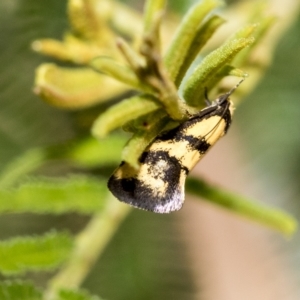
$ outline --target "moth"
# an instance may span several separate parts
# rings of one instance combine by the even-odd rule
[[[207,152],[221,137],[225,135],[229,128],[231,123],[233,111],[233,103],[228,99],[243,80],[228,92],[220,96],[213,102],[209,101],[205,92],[207,106],[189,119],[170,131],[164,132],[157,137],[145,150],[139,159],[140,167],[138,171],[123,161],[120,165],[113,173],[108,182],[108,188],[116,198],[137,208],[158,213],[168,213],[181,209],[185,198],[185,181],[188,174]]]

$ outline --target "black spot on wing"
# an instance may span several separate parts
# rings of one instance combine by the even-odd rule
[[[146,151],[144,151],[140,157],[139,160],[139,161],[142,165],[145,161],[148,155],[148,152]]]
[[[168,184],[170,189],[178,185],[181,171],[182,170],[186,171],[187,168],[183,166],[177,158],[173,156],[172,155],[171,157],[167,151],[148,151],[146,156],[144,162],[145,163],[154,167],[157,163],[158,162],[162,160],[167,162],[167,166],[164,170],[163,175],[161,179],[167,182],[168,182]],[[167,193],[169,192],[168,190]]]
[[[202,138],[200,139],[190,135],[183,135],[182,138],[182,140],[188,141],[190,150],[195,150],[199,152],[199,154],[203,155],[208,150],[211,145],[210,144],[206,142],[205,138]]]
[[[180,130],[181,132],[182,125],[180,125],[168,131],[163,133],[157,137],[157,140],[164,141],[173,140],[178,139],[179,134],[180,136]]]
[[[191,135],[187,135],[183,133],[182,132],[180,128],[176,128],[177,130],[178,131],[173,130],[172,134],[165,133],[161,139],[161,136],[157,138],[157,141],[162,141],[169,140],[175,142],[187,141],[188,143],[188,147],[187,151],[193,151],[193,150],[197,151],[202,155],[208,150],[211,145],[210,144],[206,142],[205,138],[198,138]],[[167,138],[172,137],[171,140]],[[144,158],[142,161],[144,162]]]
[[[208,143],[207,143],[205,139],[197,139],[199,140],[195,143],[193,147],[202,155],[206,153],[210,147],[211,145]]]
[[[150,151],[143,154],[142,163],[155,168],[157,163],[163,159],[166,163],[166,167],[158,173],[159,179],[167,183],[164,191],[159,190],[157,186],[151,186],[148,181],[144,181],[140,179],[137,172],[136,177],[124,178],[117,178],[113,173],[108,182],[108,187],[113,194],[121,201],[142,209],[160,213],[167,213],[181,208],[184,200],[184,195],[182,192],[182,187],[179,186],[180,178],[183,169],[185,177],[189,170],[181,165],[180,161],[174,157],[170,156],[167,151]],[[150,176],[154,176],[156,179],[155,175],[150,172]]]
[[[134,190],[135,190],[135,180],[132,178],[125,178],[121,180],[122,189],[126,192],[130,192]]]

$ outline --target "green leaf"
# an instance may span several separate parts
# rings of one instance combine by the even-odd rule
[[[215,15],[211,17],[201,26],[196,30],[195,35],[189,47],[186,52],[186,55],[184,59],[176,77],[175,82],[176,86],[179,86],[188,69],[203,47],[208,41],[214,33],[225,21],[225,20],[220,17]]]
[[[0,190],[0,212],[24,212],[47,213],[61,213],[73,211],[77,211],[83,213],[92,213],[101,210],[105,203],[107,193],[106,181],[97,180],[91,177],[77,176],[66,178],[33,178],[28,181],[17,188],[10,190],[4,189]]]
[[[167,52],[164,60],[170,76],[174,81],[177,77],[180,69],[181,69],[190,47],[197,34],[197,28],[199,28],[200,24],[209,12],[220,5],[223,2],[216,0],[207,0],[196,3],[193,7],[191,7],[178,28],[175,34],[171,44]]]
[[[222,78],[226,76],[228,76],[245,77],[250,76],[242,70],[234,67],[230,65],[225,65],[216,75],[216,77]]]
[[[233,63],[238,66],[248,65],[252,66],[254,61],[250,60],[249,61],[250,54],[251,55],[253,50],[256,46],[257,45],[262,42],[262,40],[271,28],[275,23],[277,19],[275,16],[267,16],[269,17],[262,18],[260,19],[258,24],[256,24],[256,27],[253,33],[255,40],[253,44],[242,52],[235,58]],[[264,61],[259,61],[259,63],[264,63]],[[267,63],[269,62],[269,58],[268,57]]]
[[[132,69],[127,66],[121,64],[117,62],[111,58],[105,57],[97,57],[91,61],[89,65],[94,69],[99,72],[102,72],[107,75],[136,89],[146,91],[147,87],[143,85],[142,84]]]
[[[46,152],[42,149],[33,149],[26,152],[22,155],[18,157],[8,164],[6,166],[2,171],[0,175],[0,187],[3,188],[9,187],[17,181],[21,177],[27,174],[36,169],[43,164],[46,160]]]
[[[71,237],[67,232],[59,233],[52,231],[43,236],[25,237],[18,237],[8,240],[0,242],[0,269],[3,274],[11,274],[22,273],[27,271],[51,270],[57,267],[68,258],[73,246],[73,242]]]
[[[32,284],[28,282],[16,281],[4,281],[0,283],[0,299],[3,300],[42,300],[42,296],[40,291],[35,288]]]
[[[56,106],[60,108],[74,110],[89,107],[96,104],[106,102],[110,99],[119,95],[126,91],[129,88],[118,82],[91,69],[86,67],[78,68],[72,68],[60,67],[51,63],[44,63],[37,68],[36,72],[35,85],[34,89],[36,94],[52,105]]]
[[[140,95],[125,100],[111,107],[105,112],[98,117],[94,123],[92,128],[92,132],[95,137],[100,139],[104,137],[111,131],[136,118],[154,111],[160,108],[162,106],[157,102],[152,97],[144,95]]]
[[[58,299],[56,300],[100,300],[102,299],[97,296],[92,296],[87,292],[83,290],[76,291],[70,290],[62,290],[59,292]]]
[[[233,76],[243,78],[250,76],[242,70],[240,69],[238,69],[230,65],[225,65],[224,67],[219,70],[211,80],[207,82],[207,89],[209,90],[215,86],[220,80],[227,76]]]
[[[186,184],[186,189],[188,193],[201,197],[218,205],[228,209],[240,215],[248,218],[259,223],[272,228],[288,236],[292,236],[297,228],[297,221],[290,215],[278,209],[275,209],[262,204],[256,203],[255,202],[238,195],[229,192],[214,186],[211,186],[199,179],[188,177]]]
[[[229,38],[224,44],[214,51],[206,56],[198,67],[196,67],[192,74],[188,79],[185,84],[183,94],[184,92],[184,98],[189,105],[195,106],[199,105],[199,100],[203,97],[205,88],[207,87],[207,83],[226,65],[230,63],[231,61],[241,50],[250,45],[255,41],[252,37],[242,37],[240,38]]]
[[[163,11],[164,11],[166,4],[166,0],[148,0],[145,2],[144,11],[144,32],[148,32],[151,28],[153,26],[153,22],[155,22],[155,18],[157,14],[162,12]]]
[[[127,140],[126,136],[122,135],[112,135],[108,137],[100,140],[96,140],[95,138],[89,137],[83,140],[76,142],[73,146],[69,147],[66,152],[62,155],[63,157],[71,160],[72,162],[81,167],[94,167],[114,165],[120,161],[121,157],[121,153],[124,146]],[[53,151],[55,156],[57,152],[58,157],[61,157],[59,150],[61,153],[61,146]]]

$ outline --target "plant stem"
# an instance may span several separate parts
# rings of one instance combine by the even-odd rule
[[[197,178],[189,177],[186,183],[186,187],[187,193],[198,196],[222,207],[226,208],[235,213],[248,218],[254,221],[274,229],[284,234],[289,237],[293,235],[297,228],[297,221],[290,215],[278,209],[275,209],[262,204],[256,203],[255,202],[238,195],[208,184]]]
[[[77,288],[84,280],[94,264],[103,252],[105,248],[117,230],[121,223],[130,211],[130,206],[121,203],[113,198],[107,201],[107,207],[100,213],[95,215],[90,221],[83,231],[76,237],[73,251],[70,255],[69,260],[56,276],[53,277],[45,293],[44,300],[55,300],[60,289],[68,289]]]

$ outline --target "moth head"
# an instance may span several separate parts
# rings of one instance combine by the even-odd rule
[[[243,79],[234,86],[231,90],[224,94],[220,96],[215,100],[218,105],[222,105],[224,102],[229,101],[229,98],[233,93],[240,85],[245,79],[244,77]]]

